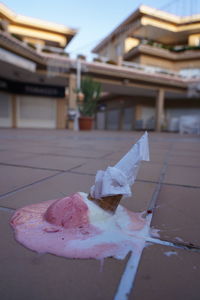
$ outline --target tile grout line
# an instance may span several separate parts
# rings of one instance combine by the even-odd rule
[[[89,173],[80,172],[74,171],[76,169],[82,166],[82,164],[78,166],[76,166],[70,169],[66,170],[51,169],[35,167],[30,166],[16,165],[1,163],[0,164],[0,165],[11,166],[34,169],[39,170],[53,171],[57,172],[59,172],[55,174],[40,180],[24,186],[20,187],[16,189],[0,195],[0,199],[4,197],[6,197],[12,194],[25,189],[32,185],[37,184],[46,180],[50,179],[50,178],[55,176],[64,174],[69,173],[74,174],[91,176],[95,176],[95,174]],[[200,187],[198,186],[182,185],[178,184],[166,183],[162,183],[162,185],[176,186],[190,188],[200,189]],[[156,181],[144,180],[136,180],[136,182],[143,182],[156,184]]]
[[[154,191],[148,206],[147,209],[148,210],[153,210],[155,207],[156,202],[162,185],[163,183],[167,168],[168,168],[168,163],[172,149],[173,149],[173,144],[171,144],[171,146],[169,150],[168,150],[166,155],[165,158],[161,171],[158,182],[157,183]]]
[[[17,211],[15,210],[17,209],[11,208],[0,206],[0,211],[11,212]]]
[[[26,168],[36,170],[52,171],[57,172],[55,171],[60,172],[64,172],[67,170],[59,169],[44,168],[42,167],[36,167],[28,165],[14,164],[4,163],[0,162],[0,165],[4,166],[17,167],[22,168]]]
[[[136,276],[139,265],[143,251],[145,247],[146,242],[149,237],[145,237],[143,246],[137,254],[137,255],[132,251],[131,255],[125,267],[125,269],[121,277],[116,293],[114,297],[114,300],[127,300],[129,297],[131,290],[133,290]],[[168,165],[168,163],[169,157],[173,147],[173,145],[171,142],[170,148],[167,152],[162,169],[161,170],[158,182],[155,188],[154,192],[148,205],[147,210],[152,210],[155,206],[156,201],[162,185]],[[147,214],[146,217],[148,221],[148,231],[150,230],[150,226],[153,214],[151,213],[152,214]]]
[[[35,185],[39,184],[54,177],[63,175],[67,173],[71,173],[73,174],[75,173],[70,171],[72,170],[82,166],[83,164],[76,166],[71,168],[67,170],[58,170],[58,171],[54,169],[52,171],[58,172],[54,174],[33,182],[24,186],[22,186],[14,190],[7,192],[3,194],[0,194],[0,199],[1,199],[10,195],[14,194],[19,191],[23,190],[32,186]],[[86,173],[85,175],[87,175]]]
[[[25,190],[25,189],[30,187],[31,186],[38,184],[56,176],[63,174],[65,172],[61,172],[54,174],[39,180],[35,181],[31,183],[20,187],[13,190],[0,195],[0,199],[2,199],[3,198],[11,195],[14,194],[19,191]]]
[[[79,165],[71,168],[67,170],[65,169],[54,169],[50,168],[36,167],[28,165],[14,164],[10,163],[0,162],[0,166],[6,166],[23,168],[27,168],[35,170],[53,171],[56,172],[63,172],[63,173],[67,172],[75,174],[93,176],[95,176],[95,173],[88,173],[76,171],[73,171],[80,167],[82,167],[85,163]],[[200,189],[200,186],[196,186],[183,184],[176,184],[170,183],[164,182],[166,183],[162,183],[162,185],[177,186],[179,186],[189,188],[193,188]],[[143,182],[156,184],[157,182],[152,180],[138,179],[137,178],[135,182]],[[174,163],[173,166],[178,166],[182,167],[182,166],[183,165],[176,165]],[[193,168],[200,168],[200,167],[195,167],[189,166],[187,167]],[[167,164],[171,166],[172,164]],[[184,167],[186,167],[187,166],[183,166]]]

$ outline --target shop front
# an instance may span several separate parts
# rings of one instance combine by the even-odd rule
[[[56,86],[38,85],[34,84],[10,81],[1,78],[0,83],[0,127],[14,128],[65,128],[65,112],[66,108],[65,97],[65,87]]]

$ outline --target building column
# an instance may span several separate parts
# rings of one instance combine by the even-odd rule
[[[138,104],[135,105],[134,117],[134,121],[133,128],[137,130],[139,130],[143,129],[142,113],[142,105]]]
[[[137,104],[135,107],[135,121],[140,120],[141,120],[142,116],[142,106]]]
[[[76,75],[74,74],[70,74],[69,80],[69,84],[68,101],[68,109],[77,109],[77,96],[75,92],[75,91],[77,87],[77,82]],[[74,121],[72,120],[68,120],[68,127],[69,129],[73,129],[74,127]]]
[[[58,129],[65,129],[66,127],[66,98],[59,98],[61,99],[57,99],[57,119],[56,124],[57,122],[56,127]]]
[[[158,90],[158,93],[156,99],[156,112],[155,129],[158,133],[159,132],[161,131],[164,119],[164,97],[165,93],[164,88],[163,90],[162,88]]]

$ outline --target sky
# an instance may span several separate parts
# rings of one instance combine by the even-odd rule
[[[70,57],[76,57],[76,55],[81,54],[86,55],[88,60],[92,60],[91,50],[106,36],[126,18],[136,9],[142,4],[143,4],[177,14],[188,15],[196,13],[200,13],[200,0],[118,0],[55,0],[36,0],[32,1],[22,0],[3,0],[2,3],[18,14],[58,23],[59,23],[78,30],[77,34],[66,48],[66,52],[70,53]]]

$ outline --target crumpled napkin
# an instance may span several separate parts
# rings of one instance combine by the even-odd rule
[[[145,133],[130,150],[115,166],[111,167],[109,166],[105,171],[101,170],[97,171],[95,179],[95,183],[90,190],[90,194],[92,198],[99,199],[103,197],[114,195],[118,195],[120,194],[126,197],[130,197],[132,195],[131,188],[135,180],[142,160],[149,161],[149,153],[148,134],[146,131]]]

